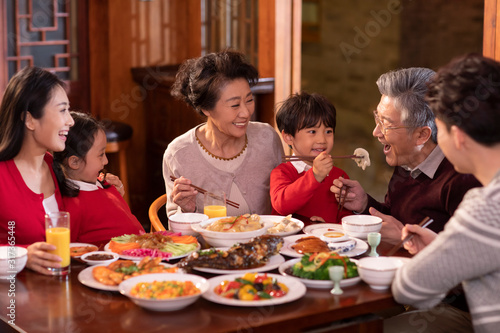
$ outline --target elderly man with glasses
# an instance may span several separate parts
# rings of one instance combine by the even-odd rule
[[[376,110],[374,111],[375,125],[373,135],[382,144],[387,163],[395,168],[383,203],[377,201],[365,192],[358,181],[340,178],[335,180],[331,189],[338,197],[341,187],[345,185],[348,191],[344,207],[357,213],[370,214],[381,217],[383,221],[381,232],[383,240],[396,244],[401,238],[401,230],[405,224],[417,224],[427,216],[435,220],[429,228],[436,232],[442,231],[445,224],[453,214],[466,192],[471,188],[481,185],[472,175],[458,174],[437,145],[437,131],[433,113],[424,99],[427,89],[427,84],[436,72],[426,68],[408,68],[384,73],[376,82],[382,96]]]

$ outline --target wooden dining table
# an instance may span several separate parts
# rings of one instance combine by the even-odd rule
[[[171,312],[154,312],[137,306],[125,296],[117,292],[104,291],[88,287],[79,282],[78,274],[87,267],[84,263],[74,260],[71,264],[71,272],[67,278],[45,276],[26,269],[19,273],[13,280],[0,282],[0,332],[18,331],[25,332],[200,332],[382,332],[383,320],[377,313],[399,307],[393,298],[390,289],[383,291],[375,291],[362,281],[354,286],[344,287],[342,295],[332,295],[329,289],[319,289],[307,288],[305,296],[289,303],[270,306],[236,307],[214,303],[201,298],[187,308]],[[388,251],[393,245],[383,242],[377,247],[380,254]],[[403,256],[410,255],[402,248],[394,255]],[[215,276],[207,273],[202,274],[207,278]],[[279,273],[275,270],[269,273]]]

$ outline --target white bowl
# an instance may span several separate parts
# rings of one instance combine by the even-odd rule
[[[198,236],[198,233],[194,231],[191,227],[191,225],[198,224],[205,220],[208,220],[209,218],[207,215],[199,213],[177,213],[168,217],[169,221],[169,229],[174,232],[179,232],[183,235],[187,235]]]
[[[119,289],[120,293],[128,297],[136,304],[147,309],[155,311],[174,311],[184,308],[193,303],[204,293],[208,291],[210,284],[205,278],[195,275],[190,274],[170,273],[157,273],[138,276],[126,280],[119,284]],[[199,294],[189,296],[185,296],[169,299],[148,299],[136,297],[130,294],[131,289],[137,284],[143,282],[153,282],[156,281],[192,281],[197,288],[201,291]]]
[[[348,239],[347,241],[341,242],[328,242],[327,244],[328,248],[332,251],[334,251],[340,254],[351,251],[352,250],[356,247],[356,240],[352,239]]]
[[[363,239],[367,239],[367,235],[371,232],[380,232],[382,225],[382,219],[378,217],[370,215],[351,215],[342,218],[342,225],[344,232],[350,236]]]
[[[364,257],[357,262],[359,275],[363,281],[370,285],[371,288],[378,290],[384,290],[390,287],[397,270],[405,264],[411,258],[393,257]]]
[[[111,252],[105,251],[91,251],[93,252],[88,252],[82,255],[80,259],[87,263],[89,265],[108,265],[113,262],[119,259],[119,254]],[[112,257],[109,259],[94,259],[92,258],[96,256],[103,256]]]
[[[196,224],[191,226],[193,230],[201,234],[204,239],[210,246],[219,247],[231,247],[237,243],[244,243],[249,241],[253,238],[265,234],[270,226],[272,226],[272,223],[262,223],[263,226],[259,229],[251,231],[241,232],[224,232],[210,231],[206,229],[209,225],[220,219],[227,218],[225,217],[218,217],[203,221],[199,224]]]
[[[28,257],[27,254],[28,253],[27,249],[22,247],[16,246],[0,246],[0,279],[9,279],[14,278],[16,274],[23,270],[27,262]]]

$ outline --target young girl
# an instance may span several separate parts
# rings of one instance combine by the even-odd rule
[[[106,144],[106,138],[103,125],[89,115],[78,112],[70,112],[75,123],[68,134],[65,151],[54,153],[54,168],[60,187],[66,211],[70,212],[71,220],[71,241],[91,243],[98,245],[105,244],[113,237],[125,234],[135,234],[144,233],[144,229],[136,218],[119,192],[123,187],[117,177],[107,174],[106,180],[98,181],[99,173],[108,162],[105,152]],[[107,182],[108,180],[117,186],[111,186]]]

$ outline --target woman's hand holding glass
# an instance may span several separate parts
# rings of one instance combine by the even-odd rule
[[[182,212],[196,212],[196,196],[199,192],[191,186],[191,182],[188,178],[180,177],[174,181],[173,189],[171,195],[172,201],[182,209]]]
[[[49,251],[53,251],[57,248],[53,245],[49,244],[45,242],[38,242],[34,243],[27,247],[28,252],[28,256],[27,267],[36,272],[46,275],[52,275],[47,269],[48,267],[53,268],[60,268],[61,264],[62,258],[56,255],[49,253]]]

